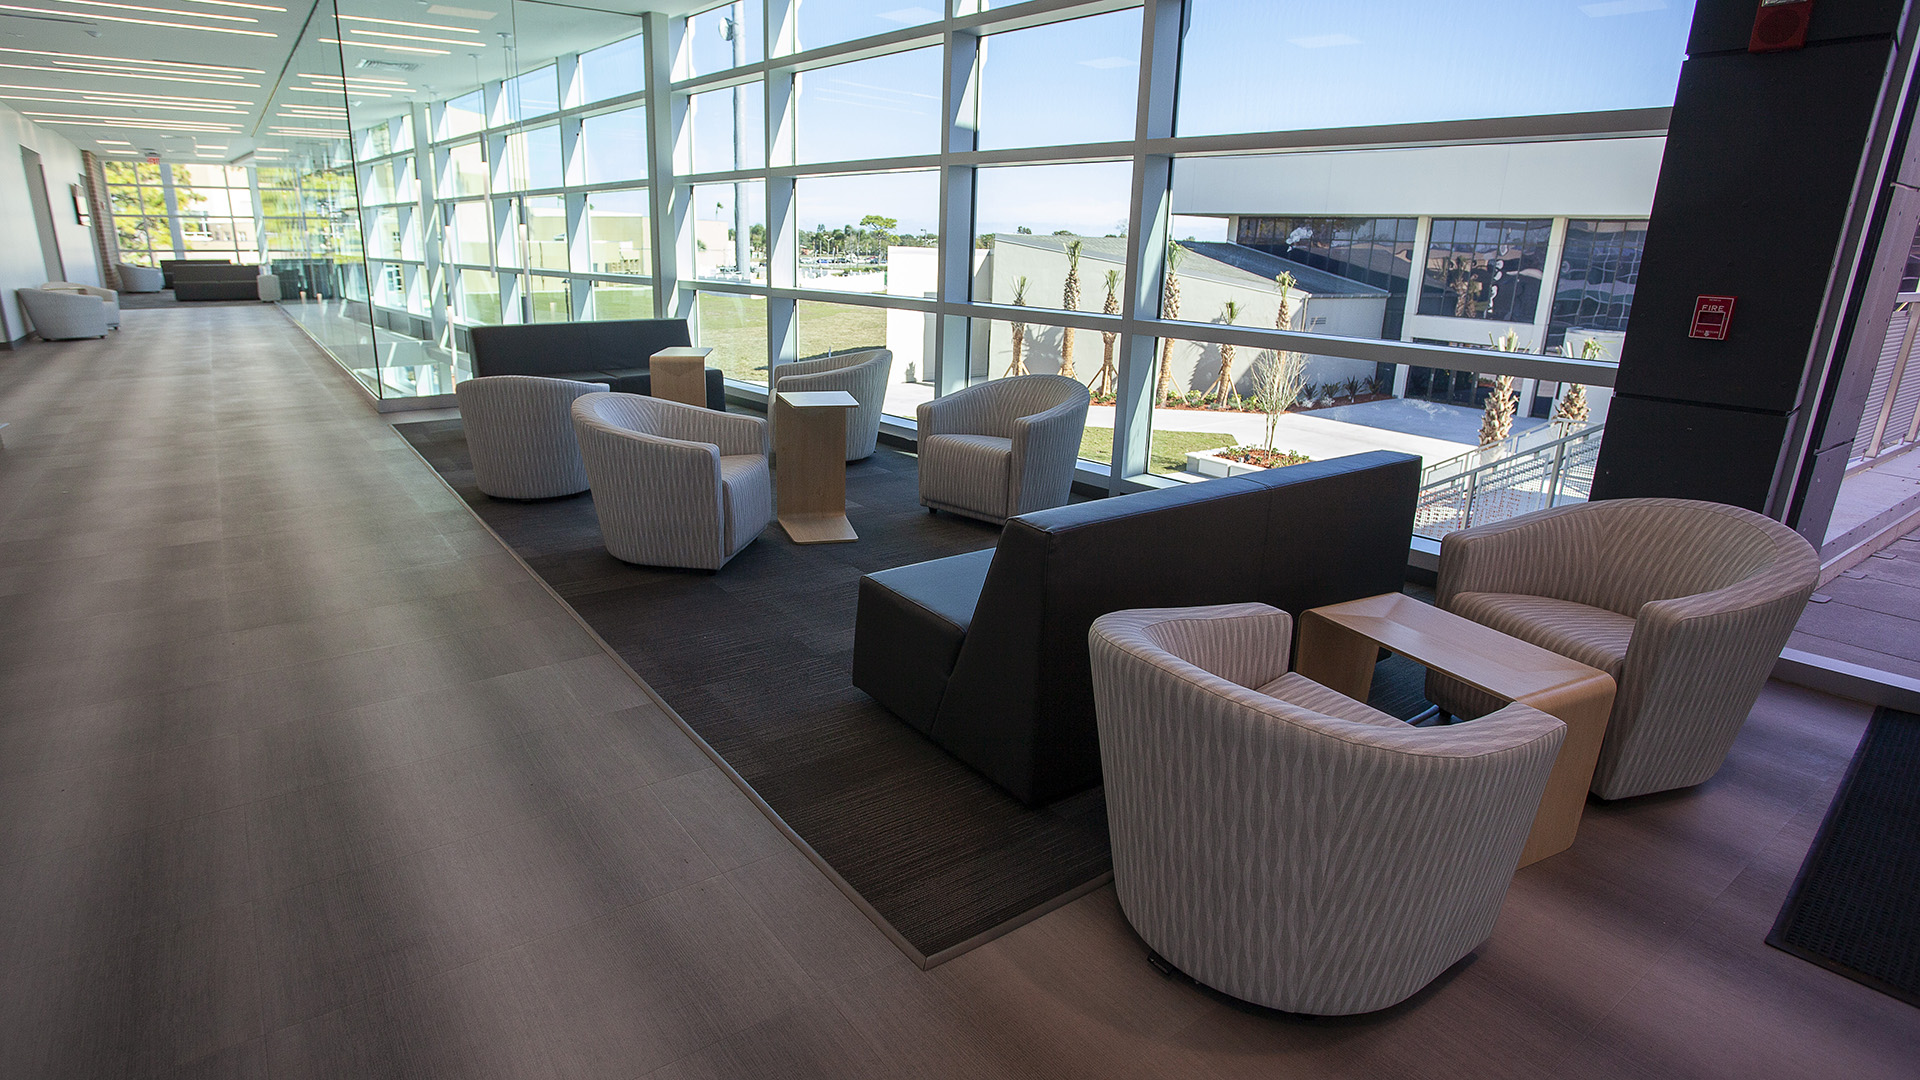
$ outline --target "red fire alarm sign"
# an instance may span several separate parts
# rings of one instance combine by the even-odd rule
[[[1697,296],[1689,337],[1712,340],[1725,340],[1728,336],[1730,321],[1736,298],[1731,296]]]

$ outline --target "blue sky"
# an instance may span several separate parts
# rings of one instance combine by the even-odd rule
[[[1671,105],[1692,12],[1692,0],[1194,0],[1183,55],[1178,131],[1185,135],[1398,123]],[[978,142],[985,149],[1130,139],[1134,124],[1141,15],[1129,10],[986,38]],[[937,47],[803,73],[799,94],[798,147],[802,163],[929,154],[938,146],[941,69]],[[1128,213],[1128,166],[1123,164],[999,169],[981,174],[976,203],[980,232],[1067,229],[1096,235],[1113,232]],[[936,207],[929,178],[876,178],[817,185],[802,210],[802,225],[853,223],[870,211],[897,217],[906,231],[931,231]],[[798,18],[802,47],[810,48],[938,19],[935,0],[802,0]],[[731,110],[703,106],[695,124],[695,156],[703,169],[731,162]],[[696,16],[690,29],[694,69],[702,73],[732,66],[732,47],[717,30],[719,12]],[[747,0],[745,23],[760,26],[760,0]],[[757,33],[749,36],[748,60],[762,55]]]

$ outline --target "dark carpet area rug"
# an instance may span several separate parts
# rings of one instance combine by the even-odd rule
[[[1907,1003],[1920,1006],[1920,716],[1883,707],[1875,714],[1767,942]]]
[[[396,428],[499,535],[861,896],[924,956],[931,957],[1012,922],[1105,875],[1111,868],[1104,803],[1097,789],[1039,809],[1028,809],[912,730],[850,684],[857,582],[867,572],[991,547],[999,528],[925,510],[917,503],[917,458],[888,448],[847,468],[848,515],[860,539],[848,544],[796,546],[776,523],[717,574],[639,567],[614,560],[603,548],[590,494],[535,502],[494,501],[476,489],[460,420],[405,423]],[[1380,666],[1372,704],[1403,718],[1425,709],[1418,666],[1390,657]]]
[[[154,293],[119,293],[118,302],[123,310],[138,309],[163,309],[234,306],[253,306],[265,303],[257,299],[182,301],[176,299],[172,289]]]

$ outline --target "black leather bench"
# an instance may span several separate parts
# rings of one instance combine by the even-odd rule
[[[599,383],[616,392],[651,395],[650,356],[663,349],[692,344],[686,319],[653,319],[547,323],[475,327],[468,331],[475,376],[526,375]],[[725,408],[724,376],[718,368],[705,369],[706,407],[723,412]]]
[[[1260,601],[1299,615],[1302,610],[1402,588],[1420,471],[1417,456],[1381,451],[1033,512],[1010,519],[993,549],[886,570],[861,578],[858,601],[852,682],[903,720],[1031,806],[1046,803],[1100,783],[1087,632],[1095,618],[1113,610]]]
[[[222,262],[198,261],[170,261],[162,266],[171,265],[172,287],[177,301],[227,300],[259,300],[260,266],[253,264],[238,265]]]

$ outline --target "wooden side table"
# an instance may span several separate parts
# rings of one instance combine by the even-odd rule
[[[706,361],[713,349],[709,347],[672,347],[654,353],[649,360],[651,396],[700,407],[707,406],[705,377]]]
[[[858,538],[845,514],[845,448],[848,410],[859,406],[855,398],[845,391],[777,392],[774,409],[777,520],[796,544],[851,542]]]
[[[1617,689],[1611,675],[1404,595],[1393,593],[1305,611],[1300,620],[1297,672],[1360,702],[1367,699],[1380,646],[1502,699],[1524,703],[1562,720],[1568,727],[1520,861],[1522,867],[1566,849],[1575,837]]]

